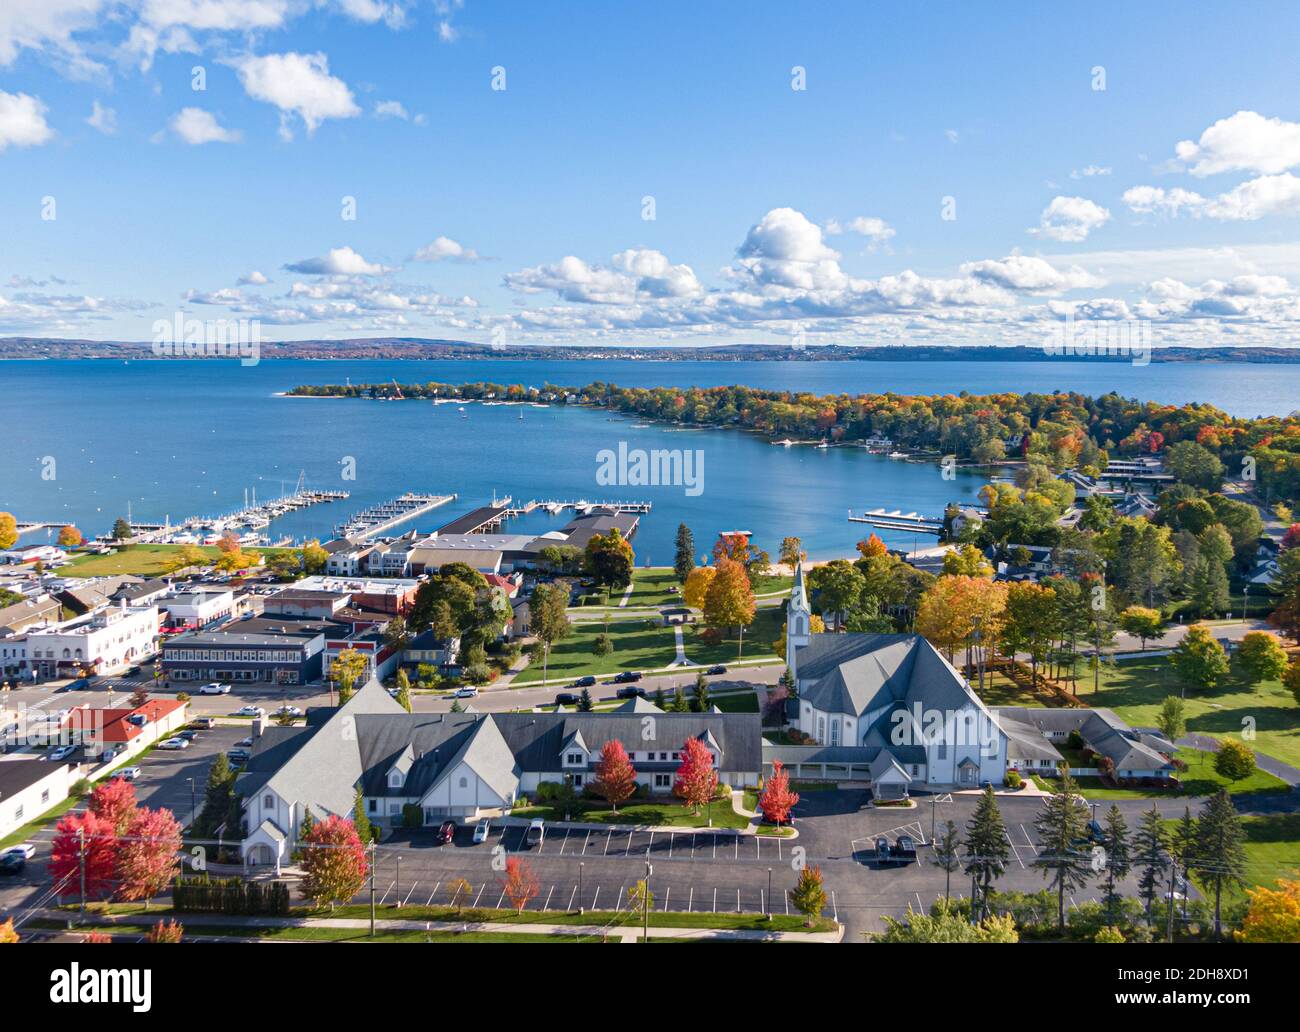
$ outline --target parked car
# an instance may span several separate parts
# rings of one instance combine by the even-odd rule
[[[617,674],[613,679],[614,683],[627,683],[639,681],[644,677],[642,673],[634,671],[624,671]]]
[[[214,717],[198,717],[193,722],[196,727],[202,729],[213,729],[218,725]]]
[[[597,677],[588,675],[577,679],[569,686],[575,688],[591,687],[597,685]]]
[[[32,858],[35,854],[36,848],[34,844],[30,842],[25,842],[6,848],[1,855],[7,856],[12,854],[21,856],[24,860]]]
[[[576,705],[580,700],[580,696],[574,693],[568,692],[561,692],[556,694],[554,702],[558,705]]]
[[[254,743],[254,739],[250,736],[246,736],[235,743],[237,747],[251,748]]]
[[[229,694],[233,687],[229,684],[215,682],[211,682],[204,685],[198,689],[198,694],[205,695],[220,695]]]
[[[91,689],[93,684],[93,679],[89,678],[79,678],[66,685],[63,691],[78,691]]]
[[[454,693],[454,697],[459,698],[467,698],[476,697],[479,693],[477,688],[472,686],[464,686],[457,689]]]
[[[481,820],[475,827],[473,834],[472,840],[474,844],[480,844],[487,841],[490,831],[490,822],[486,820]]]
[[[917,853],[915,841],[910,835],[899,835],[891,851],[891,861],[898,865],[906,865],[917,861]]]
[[[715,665],[710,667],[705,671],[706,675],[714,676],[727,673],[728,668],[724,665]]]
[[[237,766],[244,764],[249,760],[251,754],[247,749],[241,748],[236,748],[227,751],[226,755],[228,760],[233,764]]]
[[[622,699],[627,699],[641,697],[645,694],[643,689],[632,686],[621,688],[616,692],[616,697]]]
[[[304,711],[299,707],[291,705],[282,705],[276,712],[277,715],[283,715],[295,717],[299,717],[304,715]]]
[[[24,871],[27,860],[22,854],[14,852],[7,852],[0,855],[0,875],[18,875]]]
[[[186,740],[188,742],[193,742],[198,736],[198,730],[186,729],[179,732],[176,737]]]
[[[882,866],[888,866],[890,862],[890,843],[886,837],[881,836],[876,838],[875,843],[876,862]]]
[[[48,758],[52,761],[60,761],[65,759],[72,754],[76,750],[76,746],[69,744],[57,747],[48,754]]]
[[[250,705],[245,705],[235,711],[235,716],[251,716],[253,717],[265,715],[265,710],[261,707]]]
[[[120,769],[114,773],[113,777],[128,781],[134,781],[141,776],[141,768],[137,766],[128,766]]]
[[[173,737],[164,740],[159,743],[158,748],[171,751],[187,749],[190,744],[188,740],[178,737]]]
[[[456,822],[448,820],[441,823],[437,831],[435,838],[435,842],[440,845],[450,843],[453,841],[456,828]]]
[[[529,823],[528,830],[524,832],[523,849],[530,849],[534,846],[540,846],[546,837],[546,822],[539,817]]]

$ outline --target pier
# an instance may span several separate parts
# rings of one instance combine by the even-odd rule
[[[594,501],[580,499],[578,500],[540,500],[532,503],[533,507],[541,507],[551,514],[557,514],[571,508],[580,514],[586,514],[596,510],[606,510],[622,513],[650,513],[653,504],[646,501]]]
[[[435,531],[435,536],[442,536],[487,533],[495,533],[505,520],[517,514],[518,510],[508,507],[511,499],[506,498],[496,505],[482,506],[449,522]]]
[[[904,513],[900,510],[887,511],[881,507],[855,515],[850,509],[848,517],[849,522],[870,524],[878,529],[939,535],[943,532],[943,518],[926,517],[914,512]]]
[[[358,541],[380,535],[397,526],[454,500],[456,495],[437,495],[412,493],[408,492],[397,498],[376,505],[357,514],[336,528],[336,535]]]

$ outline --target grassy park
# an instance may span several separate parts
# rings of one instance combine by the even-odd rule
[[[84,578],[117,575],[133,575],[147,578],[161,576],[166,572],[167,565],[183,546],[159,544],[139,544],[118,547],[112,554],[102,555],[91,553],[78,554],[58,570],[59,576]],[[221,554],[216,546],[203,546],[200,550],[214,561]]]

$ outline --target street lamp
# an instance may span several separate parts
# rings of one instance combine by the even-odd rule
[[[185,779],[190,784],[191,798],[191,818],[190,825],[192,830],[196,817],[196,799],[195,780],[192,776]]]

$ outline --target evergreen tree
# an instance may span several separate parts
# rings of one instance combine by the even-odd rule
[[[1105,820],[1105,846],[1107,853],[1107,886],[1106,903],[1110,920],[1114,923],[1118,921],[1117,909],[1121,896],[1116,892],[1115,885],[1126,877],[1132,865],[1131,860],[1128,827],[1123,815],[1116,804],[1112,803]]]
[[[363,845],[367,845],[376,835],[366,812],[365,803],[360,786],[356,791],[353,815],[353,825]]]
[[[965,850],[967,854],[964,869],[965,873],[971,875],[979,895],[978,903],[972,898],[973,914],[986,909],[988,894],[994,880],[1004,873],[1009,855],[1009,844],[1005,825],[1001,816],[992,787],[988,786],[984,791],[966,828]]]
[[[196,834],[202,837],[209,837],[226,818],[230,808],[230,800],[234,782],[234,774],[224,753],[218,753],[210,766],[206,787],[204,805],[196,825]]]
[[[665,710],[666,706],[666,700],[664,691],[662,686],[660,686],[655,690],[654,703],[660,710]]]
[[[950,900],[951,874],[960,869],[961,863],[959,853],[959,833],[954,821],[948,820],[945,825],[943,833],[934,843],[934,853],[931,862],[945,871],[945,902]]]
[[[116,540],[124,540],[129,539],[133,536],[130,526],[125,518],[120,517],[115,520],[112,530],[112,537]]]
[[[711,705],[709,687],[707,680],[703,672],[699,672],[694,687],[694,695],[691,707],[692,711],[704,713],[709,711]]]
[[[579,712],[593,712],[593,701],[589,689],[583,688],[580,694],[578,705]]]
[[[1133,846],[1133,856],[1140,871],[1138,881],[1139,897],[1143,902],[1148,921],[1150,920],[1151,908],[1156,897],[1167,866],[1166,854],[1169,846],[1168,839],[1158,807],[1153,803],[1151,808],[1141,814]]]
[[[1222,938],[1221,902],[1224,887],[1244,885],[1244,875],[1247,859],[1243,844],[1244,836],[1241,820],[1226,789],[1221,789],[1204,803],[1196,827],[1195,845],[1196,863],[1202,882],[1214,890],[1215,937]]]
[[[684,584],[695,564],[693,535],[689,527],[684,523],[680,523],[676,533],[674,568],[674,573],[679,584]]]
[[[397,689],[396,700],[408,713],[413,711],[410,695],[410,684],[409,677],[405,669],[399,669],[397,675]]]
[[[675,689],[673,702],[671,708],[671,712],[684,713],[691,711],[685,695],[684,689],[680,685]]]
[[[1062,769],[1059,785],[1045,801],[1034,821],[1041,848],[1034,862],[1058,893],[1058,931],[1063,932],[1065,924],[1064,900],[1066,892],[1083,887],[1091,874],[1087,859],[1078,852],[1075,844],[1085,837],[1088,812],[1077,792],[1076,782]]]

